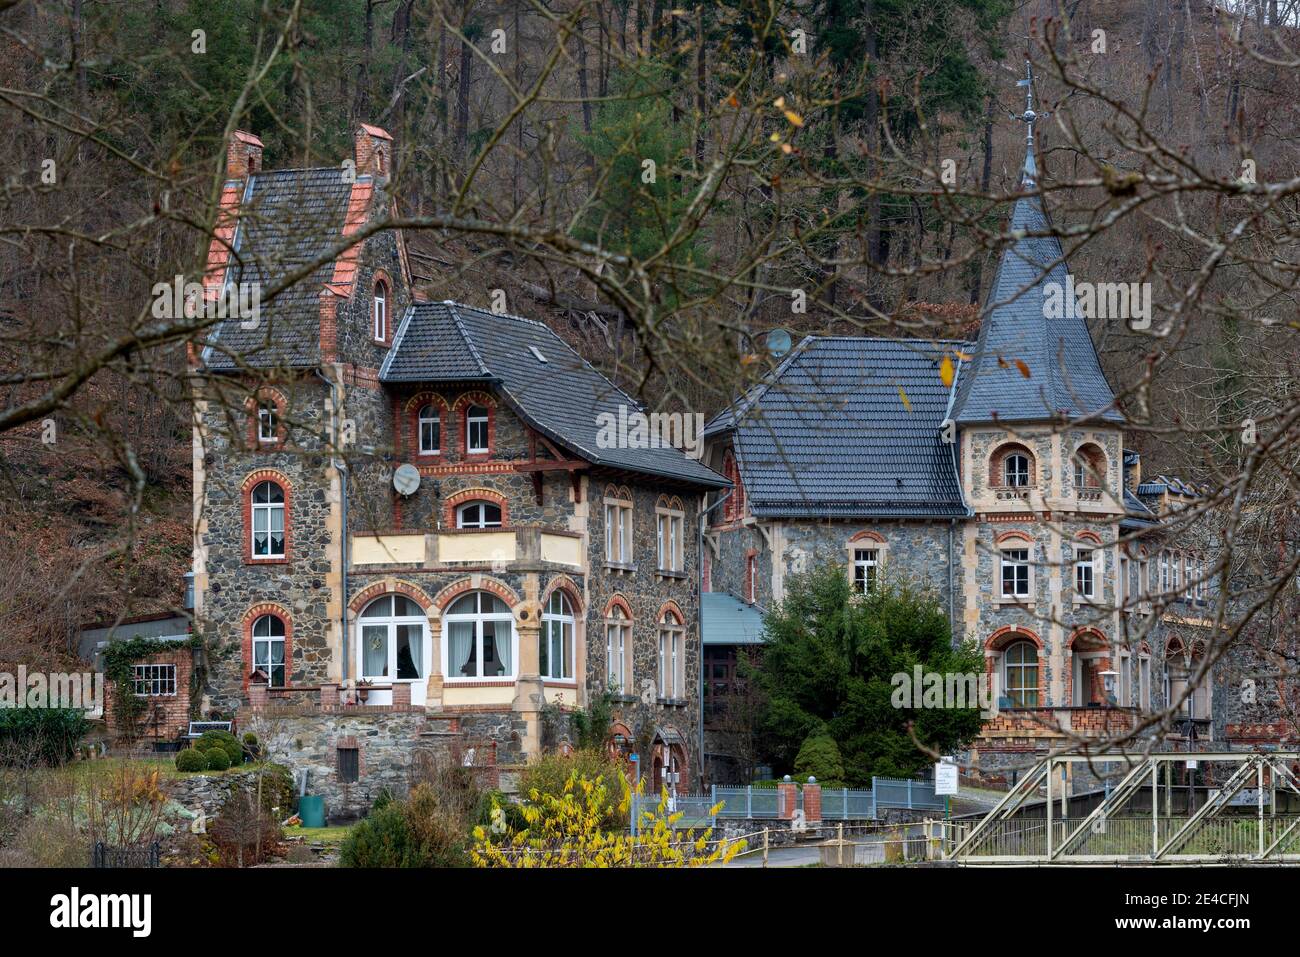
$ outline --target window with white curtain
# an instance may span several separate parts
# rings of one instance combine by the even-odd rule
[[[285,556],[285,497],[282,487],[272,481],[263,481],[253,488],[251,504],[252,536],[252,558],[281,558]]]
[[[419,445],[419,453],[423,455],[436,454],[440,453],[440,410],[435,406],[430,404],[420,408],[418,415]]]
[[[539,669],[542,677],[553,680],[567,680],[574,678],[573,661],[573,640],[575,624],[573,609],[568,597],[562,590],[557,589],[552,594],[543,613],[541,633],[539,637]]]
[[[446,678],[451,681],[477,679],[511,678],[515,676],[514,634],[513,617],[505,602],[489,592],[470,592],[460,597],[449,606],[443,617],[447,663]]]
[[[273,688],[285,688],[286,669],[285,654],[285,627],[283,621],[276,615],[262,615],[253,623],[252,634],[253,669],[262,671],[267,677],[269,686]]]
[[[632,505],[630,501],[606,499],[604,504],[606,561],[613,564],[629,564],[632,560]]]
[[[656,513],[657,521],[657,543],[658,561],[657,568],[662,571],[681,572],[684,568],[684,560],[683,535],[684,515],[680,512],[663,509],[658,509]]]
[[[372,601],[359,616],[361,672],[365,679],[419,680],[427,676],[424,659],[427,629],[427,616],[418,604],[404,595],[386,595]]]
[[[466,413],[466,452],[476,454],[489,453],[489,409],[479,405],[470,405]]]

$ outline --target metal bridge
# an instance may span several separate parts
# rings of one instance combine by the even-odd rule
[[[1145,756],[1066,754],[1046,758],[1021,779],[989,813],[968,830],[954,834],[944,858],[964,865],[999,864],[1172,864],[1300,862],[1300,781],[1292,768],[1300,759],[1300,750],[1244,752],[1196,752],[1156,753]],[[1095,772],[1124,775],[1089,812],[1070,816],[1068,784],[1052,782],[1071,765],[1086,764]],[[1172,785],[1173,767],[1179,765],[1216,772],[1216,781],[1197,807],[1195,785]],[[1174,814],[1174,790],[1186,794],[1181,814]],[[1289,813],[1278,813],[1283,804]]]

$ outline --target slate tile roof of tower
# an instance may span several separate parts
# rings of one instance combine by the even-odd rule
[[[522,419],[552,440],[591,463],[716,488],[726,487],[727,480],[677,449],[665,445],[658,448],[600,447],[601,413],[619,417],[621,406],[628,414],[642,411],[640,404],[610,382],[543,323],[514,316],[495,314],[450,301],[438,303],[416,302],[403,316],[390,352],[379,372],[383,383],[485,382],[495,386]]]
[[[343,239],[352,186],[341,167],[261,171],[250,176],[239,209],[228,282],[261,283],[264,295],[270,285],[323,255]],[[269,302],[263,300],[257,325],[245,329],[240,319],[226,319],[213,328],[201,357],[206,368],[228,372],[242,366],[307,368],[320,364],[320,293],[334,277],[335,263],[330,260]]]
[[[974,355],[959,386],[953,416],[958,423],[1043,421],[1061,416],[1072,418],[1091,416],[1110,423],[1124,422],[1123,414],[1111,407],[1115,398],[1102,370],[1084,317],[1047,318],[1046,285],[1055,283],[1065,290],[1068,271],[1058,237],[1024,235],[1003,251],[984,311]],[[1016,200],[1009,228],[1014,232],[1045,233],[1051,228],[1039,195],[1025,195]],[[1033,187],[1035,170],[1031,148],[1027,158],[1022,186]],[[1017,359],[1029,370],[1027,378],[1018,366]]]
[[[941,441],[941,427],[950,403],[950,388],[943,383],[939,372],[942,356],[970,348],[968,343],[845,337],[807,337],[785,358],[765,383],[749,391],[733,408],[714,417],[705,434],[735,429],[734,446],[752,513],[759,517],[962,517],[970,514],[963,502],[951,445]]]

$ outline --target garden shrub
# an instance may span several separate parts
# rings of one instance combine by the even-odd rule
[[[227,866],[251,866],[264,860],[273,852],[283,836],[278,824],[268,812],[257,804],[255,796],[244,790],[235,790],[226,801],[210,829],[210,837],[220,854],[221,862]]]
[[[562,796],[567,782],[575,773],[579,779],[601,779],[605,785],[605,792],[610,798],[610,807],[603,823],[608,828],[624,822],[616,807],[627,784],[620,765],[602,750],[594,749],[577,750],[566,756],[553,752],[545,754],[529,764],[520,779],[520,794],[531,801],[534,789],[541,795]]]
[[[371,814],[352,829],[341,848],[340,865],[347,867],[454,867],[468,865],[468,847],[471,822],[465,816],[463,803],[458,790],[441,790],[428,783],[420,783],[414,787],[406,800],[391,799],[376,808]]]
[[[288,768],[277,764],[268,764],[260,769],[262,794],[262,805],[264,809],[277,815],[279,820],[285,818],[292,812],[296,795],[295,783],[292,774]],[[250,779],[249,786],[255,793],[258,785],[258,777],[255,773]]]
[[[89,723],[81,710],[74,709],[26,708],[2,708],[0,712],[0,763],[13,766],[60,765],[71,759],[75,753],[78,741],[89,731]]]
[[[216,771],[224,771],[231,767],[231,763],[228,755],[224,749],[215,746],[210,748],[206,754],[206,760],[207,770]]]
[[[208,767],[208,757],[206,753],[194,748],[188,748],[178,752],[175,761],[175,765],[178,771],[187,772],[205,771]]]
[[[213,747],[218,747],[225,751],[231,766],[236,766],[242,763],[244,751],[242,743],[230,732],[215,730],[204,732],[197,743],[201,750],[211,751]]]
[[[830,787],[843,787],[844,769],[842,757],[838,745],[825,729],[819,729],[808,736],[804,741],[794,762],[794,771],[806,780],[807,776],[814,776],[820,784]]]

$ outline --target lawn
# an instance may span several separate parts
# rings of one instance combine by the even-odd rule
[[[315,828],[293,827],[284,828],[284,834],[286,838],[299,838],[308,843],[334,843],[343,841],[351,829],[352,825],[343,825]]]

